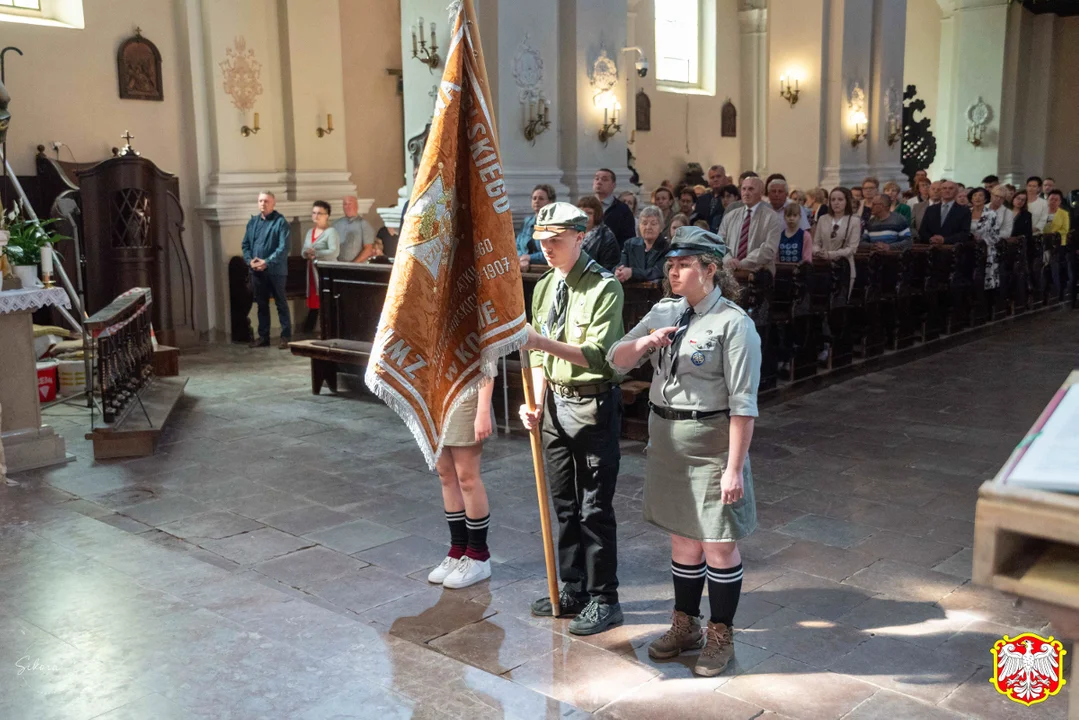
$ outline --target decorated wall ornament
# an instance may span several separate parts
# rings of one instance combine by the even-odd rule
[[[121,43],[117,53],[117,67],[119,86],[119,95],[121,99],[161,101],[163,97],[161,57],[160,53],[153,43],[141,35],[141,28],[136,27],[134,35]]]
[[[967,139],[970,144],[976,147],[980,147],[983,143],[983,139],[986,128],[993,118],[992,108],[979,96],[976,103],[970,106],[967,111],[968,127]]]
[[[855,80],[851,86],[848,97],[848,106],[849,110],[848,117],[854,131],[851,138],[851,145],[855,148],[866,140],[868,132],[868,120],[866,100],[866,94],[859,81]]]
[[[903,99],[892,78],[885,94],[884,101],[886,112],[888,146],[893,147],[902,140],[904,128],[903,119]]]
[[[225,60],[219,63],[224,78],[223,85],[224,92],[231,97],[234,106],[244,112],[253,108],[256,98],[264,92],[260,81],[261,65],[255,58],[253,50],[247,48],[245,39],[241,36],[234,39],[234,47],[226,49]]]
[[[513,61],[513,73],[519,92],[520,102],[525,103],[538,100],[541,94],[541,87],[543,79],[543,60],[540,54],[530,44],[529,35],[526,32]]]
[[[610,104],[607,99],[618,80],[617,64],[609,55],[606,49],[602,48],[598,56],[589,70],[589,79],[593,92],[594,103],[598,106],[605,106]]]

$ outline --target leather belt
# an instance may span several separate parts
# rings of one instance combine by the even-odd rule
[[[652,412],[663,419],[675,421],[684,420],[698,420],[729,413],[728,409],[705,411],[694,410],[690,411],[673,409],[673,408],[658,406],[653,403],[649,402],[649,406]]]
[[[548,385],[556,395],[566,398],[582,398],[599,396],[609,392],[613,387],[612,383],[606,382],[572,386],[560,385],[552,383]]]

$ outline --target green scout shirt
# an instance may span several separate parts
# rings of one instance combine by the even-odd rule
[[[574,386],[616,380],[618,376],[606,360],[607,352],[623,335],[623,288],[613,275],[593,261],[586,253],[582,252],[566,279],[568,291],[568,305],[566,327],[560,341],[580,346],[589,366],[582,367],[539,351],[531,351],[530,360],[533,367],[543,367],[547,381],[560,385]],[[546,336],[545,327],[559,279],[553,267],[541,277],[534,290],[532,306],[532,327]]]

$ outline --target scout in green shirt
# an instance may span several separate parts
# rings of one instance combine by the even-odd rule
[[[587,219],[581,209],[558,201],[539,210],[533,235],[552,269],[543,276],[535,288],[529,337],[524,348],[529,350],[536,391],[536,411],[521,406],[521,419],[527,429],[541,425],[548,478],[559,526],[559,571],[563,586],[558,600],[563,615],[577,615],[568,627],[571,633],[590,636],[624,621],[618,600],[616,525],[612,504],[620,461],[621,397],[617,374],[606,362],[607,351],[623,336],[622,309],[624,292],[615,277],[580,251]],[[551,616],[551,599],[544,597],[532,603],[533,615]]]

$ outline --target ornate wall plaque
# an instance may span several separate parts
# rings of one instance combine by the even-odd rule
[[[152,42],[141,36],[141,29],[137,27],[134,35],[121,43],[117,53],[117,67],[119,87],[119,98],[124,99],[163,101],[161,54]]]
[[[529,35],[526,33],[519,47],[513,63],[513,73],[519,92],[519,100],[523,103],[538,101],[540,97],[543,78],[543,60],[539,53],[529,44]]]
[[[737,112],[735,106],[728,97],[722,107],[721,112],[721,137],[737,137]]]
[[[642,88],[636,93],[636,125],[635,129],[638,131],[651,131],[651,126],[650,120],[651,112],[651,102],[649,97]]]
[[[614,88],[618,80],[618,74],[616,62],[608,54],[604,47],[590,68],[588,73],[593,92],[594,101]]]
[[[243,111],[253,108],[255,99],[264,92],[260,82],[261,64],[254,57],[253,50],[247,49],[245,39],[241,36],[234,39],[234,47],[226,49],[225,60],[219,63],[224,77],[223,84],[224,92],[231,97],[234,106]]]

